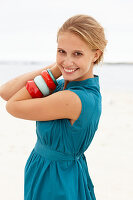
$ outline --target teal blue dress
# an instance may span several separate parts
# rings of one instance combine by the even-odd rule
[[[48,121],[36,121],[36,128],[37,140],[35,146],[30,154],[25,166],[24,173],[24,200],[96,200],[93,183],[90,176],[86,159],[84,153],[87,149],[92,141],[93,138],[98,127],[99,121],[101,114],[101,96],[99,82],[99,76],[94,74],[94,78],[90,78],[82,81],[72,81],[68,83],[65,90],[69,90],[77,94],[81,101],[82,105],[82,109],[80,115],[72,126],[68,118]],[[54,91],[54,93],[63,90],[64,84],[64,79],[58,79],[58,85]]]

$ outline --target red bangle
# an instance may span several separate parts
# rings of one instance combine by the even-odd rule
[[[43,97],[43,95],[38,88],[34,82],[34,80],[29,80],[28,82],[27,80],[26,87],[26,88],[32,97],[33,98],[39,98]]]
[[[48,70],[43,70],[41,73],[42,76],[44,80],[49,88],[49,89],[53,90],[57,87],[56,86],[54,82],[51,77],[47,71]]]

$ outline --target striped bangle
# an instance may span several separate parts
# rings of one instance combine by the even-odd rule
[[[48,72],[52,79],[56,85],[57,87],[58,84],[52,73],[50,69],[47,69]]]
[[[44,96],[48,96],[50,93],[50,91],[47,85],[41,75],[37,76],[34,78],[34,81],[37,86]]]

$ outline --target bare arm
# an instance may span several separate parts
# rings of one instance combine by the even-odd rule
[[[38,70],[34,70],[34,71],[23,74],[7,82],[1,86],[0,87],[0,95],[3,99],[7,101],[16,93],[25,86],[28,80],[33,80],[36,76],[40,75],[42,71],[49,68],[50,69],[54,68],[54,67],[56,63],[54,63],[50,65]],[[57,73],[57,77],[54,78],[58,78],[60,75],[60,74],[58,75]]]
[[[32,98],[25,86],[16,93],[7,101],[6,108],[7,112],[14,116],[15,117],[28,120],[40,121],[44,121],[60,119],[65,118],[72,119],[75,121],[81,112],[81,107],[82,107],[80,98],[73,92],[65,90],[63,91],[59,91],[45,97],[39,98]],[[62,74],[60,70],[57,65],[56,65],[51,68],[51,71],[55,79],[59,78]]]

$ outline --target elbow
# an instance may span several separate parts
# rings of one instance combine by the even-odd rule
[[[2,96],[1,97],[2,99],[6,101],[10,100],[9,99],[8,97]]]
[[[2,92],[1,90],[0,92],[0,96],[3,100],[8,101],[10,98],[3,93]]]
[[[10,96],[9,92],[5,92],[4,87],[0,86],[0,96],[3,100],[7,101],[11,98],[11,94]]]
[[[6,99],[8,98],[5,98],[4,93],[3,95],[2,85],[0,88],[0,97],[5,100]]]

